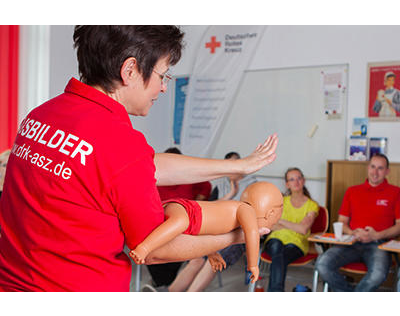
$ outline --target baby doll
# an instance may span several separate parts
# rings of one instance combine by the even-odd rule
[[[227,233],[239,227],[243,229],[245,238],[248,270],[252,273],[251,282],[254,283],[258,278],[259,271],[257,263],[258,259],[260,237],[257,229],[262,227],[271,228],[281,217],[283,205],[283,198],[281,193],[275,185],[267,182],[256,182],[247,187],[241,196],[240,202],[232,200],[226,201],[194,201],[182,199],[171,199],[163,202],[166,220],[145,238],[135,249],[130,251],[130,255],[136,264],[144,264],[146,256],[151,252],[170,241],[182,233],[197,235],[215,235]],[[211,254],[209,258],[214,270],[224,264],[222,257],[217,254]]]

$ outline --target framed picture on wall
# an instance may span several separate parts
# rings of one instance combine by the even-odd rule
[[[367,74],[367,117],[373,121],[389,121],[400,120],[400,61],[395,62],[386,62],[368,63]]]

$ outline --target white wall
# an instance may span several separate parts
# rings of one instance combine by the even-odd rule
[[[65,87],[70,78],[74,77],[79,80],[78,69],[78,65],[75,51],[73,48],[73,38],[72,40],[74,26],[70,25],[61,26],[57,25],[55,26],[51,26],[50,37],[50,80],[49,93],[51,98],[63,93]]]
[[[46,25],[22,25],[20,28],[19,71],[18,121],[21,122],[24,117],[34,108],[49,99],[50,49],[50,26]]]
[[[395,40],[395,36],[400,32],[400,26],[268,26],[252,62],[249,68],[251,70],[338,64],[349,64],[349,81],[347,117],[348,118],[346,135],[351,134],[352,120],[355,117],[365,117],[366,109],[367,63],[371,62],[400,60],[400,42]],[[377,136],[389,137],[389,147],[388,156],[391,161],[400,161],[400,146],[396,146],[400,140],[400,122],[370,122],[368,133],[370,137]],[[186,32],[186,38],[189,42],[182,61],[174,70],[177,75],[190,73],[191,66],[195,58],[195,51],[199,44],[200,38],[206,27],[202,26],[189,26],[183,28]],[[321,204],[325,204],[325,182],[308,180],[307,185],[313,197]],[[272,182],[284,191],[284,183],[282,179],[270,178],[261,178]],[[297,164],[301,169],[301,161]],[[389,49],[387,49],[384,43],[388,44]],[[147,137],[151,142],[151,136]]]
[[[349,63],[349,75],[347,136],[350,132],[353,117],[364,117],[366,113],[366,98],[367,64],[369,62],[400,60],[400,42],[395,40],[395,36],[400,32],[400,26],[268,26],[257,51],[249,68],[250,70],[338,64]],[[369,136],[385,136],[389,138],[389,149],[388,156],[391,161],[400,161],[400,146],[394,146],[400,139],[400,122],[370,122],[369,131]],[[184,28],[188,42],[188,48],[184,53],[182,61],[174,70],[177,75],[190,73],[191,67],[195,57],[195,49],[198,45],[204,26],[191,26]],[[377,43],[386,43],[387,45],[381,45]]]
[[[346,136],[350,134],[353,117],[364,117],[366,113],[366,96],[367,62],[400,60],[400,41],[395,40],[400,31],[400,26],[269,26],[266,31],[252,62],[249,70],[319,65],[341,64],[345,63],[349,64],[348,116]],[[69,77],[77,75],[77,67],[75,59],[75,54],[72,49],[72,38],[73,26],[51,26],[51,45],[50,96],[54,96],[63,91],[65,85]],[[158,151],[163,151],[172,144],[172,112],[171,95],[167,94],[159,99],[146,118],[132,118],[135,127],[144,132],[149,143]],[[207,26],[182,26],[185,33],[186,46],[181,61],[171,70],[174,75],[185,75],[190,74],[200,39]],[[389,149],[388,156],[391,161],[400,161],[400,146],[396,146],[400,139],[400,122],[371,122],[368,130],[369,136],[383,136],[389,138]],[[308,188],[315,199],[322,205],[325,201],[325,183],[320,181],[308,181]],[[269,179],[283,190],[284,186],[283,179]],[[297,164],[301,169],[301,161]]]
[[[349,63],[349,75],[347,136],[351,133],[352,118],[357,117],[365,117],[366,110],[367,62],[400,60],[400,42],[393,40],[400,30],[400,26],[271,26],[267,30],[257,53],[249,69],[273,68]],[[389,138],[389,149],[388,156],[391,161],[400,161],[400,147],[396,145],[400,139],[400,122],[370,122],[368,136],[385,136]],[[388,43],[388,49],[384,49],[379,43]]]

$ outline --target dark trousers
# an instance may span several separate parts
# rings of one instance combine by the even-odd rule
[[[283,292],[288,264],[303,256],[302,250],[293,244],[289,244],[285,245],[278,239],[272,238],[266,243],[265,249],[268,254],[272,260],[270,267],[270,273],[269,278],[268,291],[273,292]]]
[[[180,268],[183,262],[172,262],[174,263],[159,264],[151,265],[147,265],[148,270],[156,287],[166,285],[164,286],[168,286],[173,282],[177,275],[178,271]]]

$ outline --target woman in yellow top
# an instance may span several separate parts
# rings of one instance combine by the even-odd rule
[[[268,237],[266,241],[265,250],[271,258],[272,262],[270,268],[268,291],[279,292],[283,292],[288,264],[308,253],[308,243],[307,238],[310,233],[310,229],[318,213],[319,206],[316,202],[312,200],[309,192],[305,186],[305,179],[301,170],[297,168],[291,168],[286,171],[285,176],[286,186],[287,190],[284,197],[283,212],[280,220],[272,228],[272,232]]]

